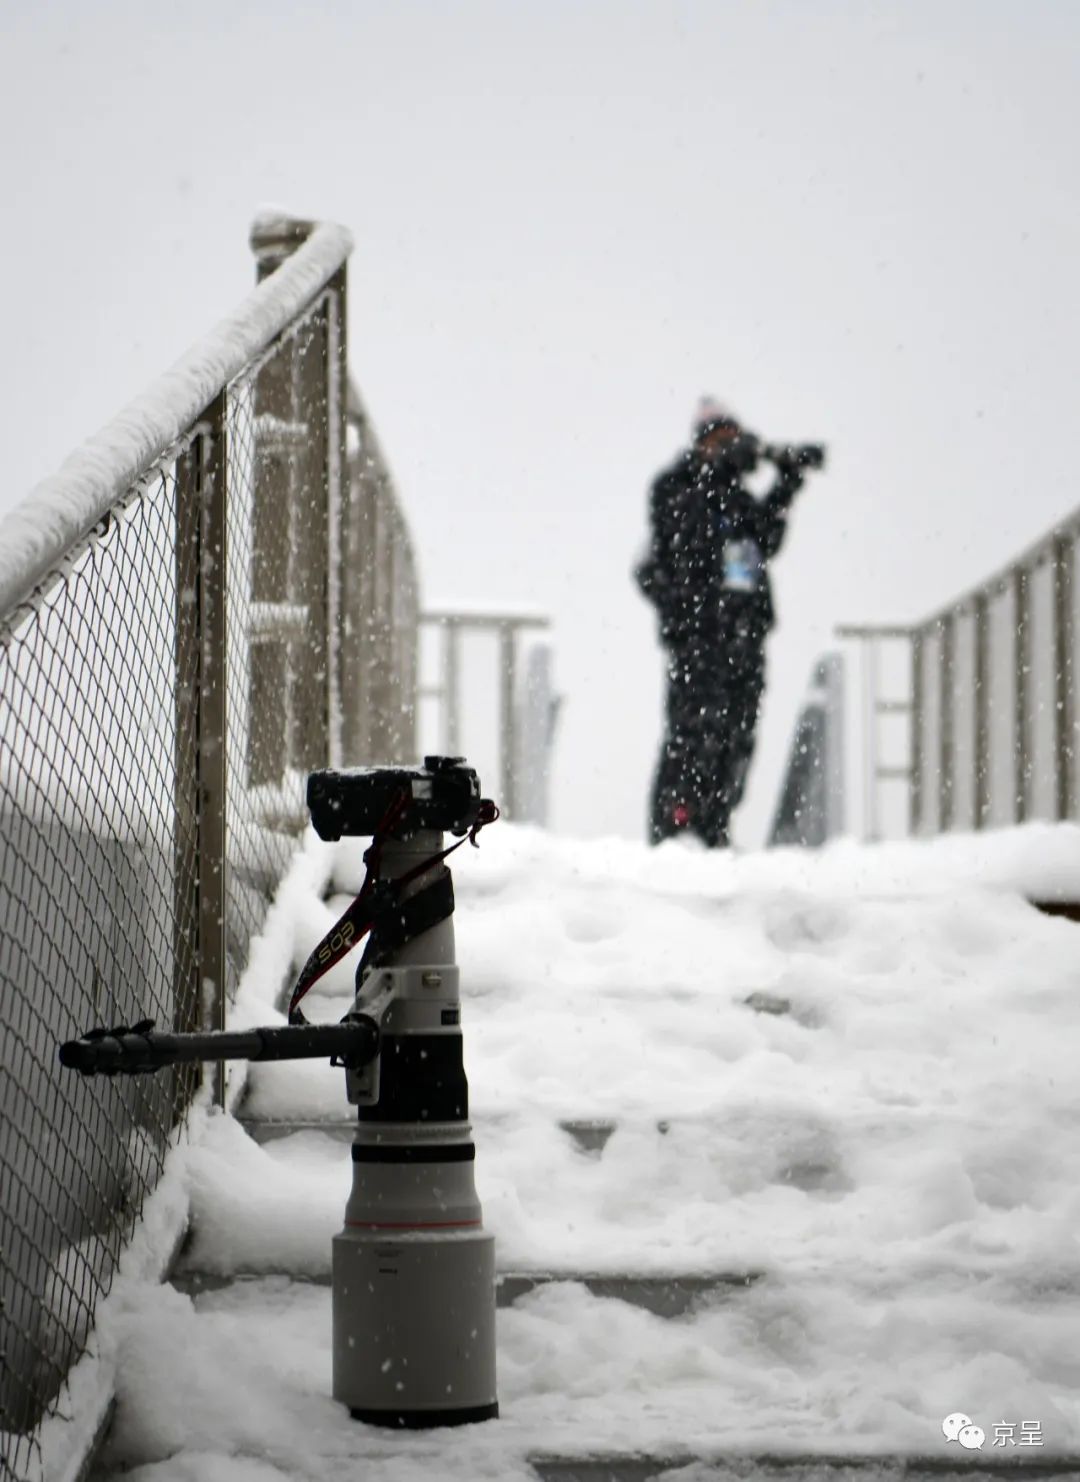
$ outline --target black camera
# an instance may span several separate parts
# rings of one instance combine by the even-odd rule
[[[826,448],[822,445],[815,444],[793,445],[782,445],[762,444],[759,448],[760,455],[781,469],[801,468],[806,469],[822,469],[825,464]]]
[[[307,802],[315,832],[325,841],[335,841],[344,836],[371,837],[402,797],[406,800],[388,831],[400,839],[423,829],[464,835],[475,825],[482,800],[477,772],[457,757],[425,756],[422,768],[399,767],[330,769],[310,773],[307,786]]]

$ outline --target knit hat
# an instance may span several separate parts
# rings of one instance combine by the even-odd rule
[[[699,438],[714,430],[721,429],[735,431],[739,429],[740,424],[731,410],[710,396],[703,396],[699,401],[693,421],[693,433],[695,438]]]

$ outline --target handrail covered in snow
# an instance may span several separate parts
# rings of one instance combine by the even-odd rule
[[[88,1342],[98,1301],[108,1289],[122,1248],[199,1082],[197,1068],[87,1088],[61,1076],[56,1047],[81,1025],[153,1017],[163,1032],[220,1028],[270,899],[296,848],[307,771],[332,763],[363,762],[367,702],[377,682],[385,726],[398,708],[403,736],[415,711],[416,596],[409,536],[373,436],[358,457],[359,397],[347,413],[346,270],[350,234],[336,226],[263,218],[251,234],[261,282],[241,306],[30,495],[0,526],[0,1076],[9,1089],[0,1126],[0,1473],[20,1478],[41,1470],[47,1416],[72,1411],[60,1388]],[[389,529],[377,558],[399,574],[388,610],[357,575],[379,520]],[[377,513],[364,493],[373,478],[380,487]],[[212,1092],[224,1101],[225,1075],[219,1066]]]
[[[0,523],[0,616],[7,613],[102,519],[114,503],[195,423],[222,389],[272,344],[344,266],[353,245],[349,231],[334,224],[317,224],[292,254],[231,314],[101,430],[65,460],[58,472],[42,481]],[[284,224],[273,218],[260,218],[253,227],[253,241],[272,234]]]

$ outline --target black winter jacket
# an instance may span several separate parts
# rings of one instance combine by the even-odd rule
[[[657,608],[662,642],[672,648],[722,643],[734,625],[762,641],[775,619],[766,564],[779,549],[786,530],[787,511],[803,477],[796,468],[780,470],[772,488],[759,500],[741,485],[742,470],[727,461],[707,463],[691,448],[655,479],[650,496],[650,544],[648,554],[634,572],[641,590]]]

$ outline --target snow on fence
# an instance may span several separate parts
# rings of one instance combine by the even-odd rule
[[[838,635],[861,640],[864,687],[862,726],[866,797],[864,834],[873,839],[885,833],[886,785],[902,782],[905,804],[902,831],[923,835],[1006,826],[1032,820],[1073,820],[1080,816],[1080,782],[1076,765],[1079,589],[1074,577],[1080,510],[987,581],[912,627],[843,627]],[[895,714],[905,725],[900,758],[884,756],[881,728]],[[890,694],[883,694],[881,658],[890,648],[906,660],[899,687],[894,673]]]
[[[345,264],[352,243],[339,227],[263,219],[252,233],[261,282],[246,303],[7,518],[0,534],[0,1023],[0,1473],[32,1476],[41,1427],[85,1343],[120,1254],[198,1083],[189,1071],[78,1083],[58,1066],[57,1044],[98,1023],[132,1022],[147,1014],[168,1028],[217,1027],[304,818],[303,779],[312,766],[373,759],[372,745],[412,751],[417,606],[409,538],[357,395],[346,406]]]

